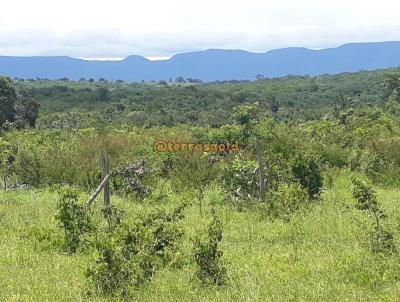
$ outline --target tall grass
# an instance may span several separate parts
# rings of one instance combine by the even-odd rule
[[[371,253],[363,227],[368,220],[364,213],[356,209],[349,189],[350,181],[349,173],[334,174],[330,187],[323,193],[322,200],[293,215],[290,220],[267,219],[254,208],[240,212],[224,203],[219,187],[214,183],[205,189],[202,216],[195,201],[186,211],[183,226],[185,233],[180,251],[181,267],[172,266],[157,273],[151,283],[137,292],[137,301],[335,301],[397,301],[400,293],[400,259],[396,254],[384,255]],[[92,257],[91,253],[80,253],[75,256],[64,254],[57,248],[57,242],[62,234],[54,218],[57,194],[45,190],[0,193],[0,301],[111,301],[101,297],[85,297],[83,293],[86,287],[85,270]],[[195,264],[191,261],[192,241],[198,234],[205,234],[211,215],[211,206],[215,209],[224,227],[224,234],[220,249],[224,252],[223,259],[226,264],[229,282],[220,288],[204,288],[190,281],[196,269]],[[139,214],[147,213],[156,207],[172,208],[190,195],[168,189],[169,199],[167,203],[153,202],[132,202],[113,196],[111,202],[124,210],[130,219]],[[388,224],[393,226],[395,238],[400,238],[400,234],[396,227],[400,216],[400,210],[397,204],[398,189],[387,190],[377,189],[377,197],[388,216]]]

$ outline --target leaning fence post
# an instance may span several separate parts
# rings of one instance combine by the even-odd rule
[[[108,182],[109,177],[109,173],[102,181],[98,187],[87,202],[86,201],[86,205],[89,209],[93,202],[97,197],[100,193],[104,186],[106,182]]]
[[[106,153],[104,152],[102,152],[101,158],[103,169],[103,180],[109,173],[109,166],[108,157]],[[110,204],[110,198],[109,183],[108,178],[106,182],[104,185],[104,203],[107,208]]]
[[[107,153],[101,152],[101,157],[100,155],[101,162],[103,169],[103,175],[101,183],[86,203],[86,205],[89,209],[93,202],[97,197],[103,189],[104,197],[104,201],[105,207],[106,209],[110,209],[110,199],[109,180],[110,176],[109,171],[109,165]]]

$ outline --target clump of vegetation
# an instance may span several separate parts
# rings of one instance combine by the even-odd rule
[[[292,167],[292,172],[296,180],[300,183],[302,187],[306,189],[310,198],[317,198],[320,194],[322,190],[323,186],[323,177],[320,170],[319,166],[313,158],[308,158],[300,155],[295,158]]]
[[[246,161],[237,158],[227,165],[224,172],[223,181],[226,186],[231,193],[234,198],[239,199],[249,199],[256,196],[259,191],[259,178],[257,173],[258,169],[257,163],[254,161]]]
[[[306,205],[307,205],[310,199],[307,190],[303,188],[300,184],[296,183],[288,184],[284,183],[279,186],[277,190],[271,192],[268,197],[267,201],[262,205],[266,210],[266,215],[274,217],[280,217],[286,219],[290,219],[291,216],[296,213],[300,210]]]
[[[64,186],[59,189],[58,211],[56,218],[59,222],[65,233],[66,245],[67,250],[72,253],[75,253],[81,245],[87,241],[87,235],[95,230],[95,226],[91,218],[91,215],[86,206],[79,202],[79,195],[77,191],[68,186]]]
[[[223,252],[219,249],[219,245],[222,239],[222,225],[220,220],[213,211],[212,213],[213,217],[211,222],[208,227],[208,235],[206,239],[195,238],[193,249],[193,255],[197,268],[195,275],[196,279],[203,285],[214,285],[221,286],[227,283],[227,271],[221,259]]]
[[[117,170],[113,173],[114,179],[113,184],[116,190],[123,192],[125,194],[132,194],[138,198],[142,199],[147,196],[151,193],[151,188],[147,185],[143,184],[145,179],[154,170],[146,168],[146,161],[141,160],[137,162],[123,167]]]
[[[28,94],[24,91],[18,92],[15,87],[13,81],[7,77],[0,77],[0,129],[4,130],[29,128],[35,126],[38,115],[39,104]]]
[[[110,204],[109,205],[105,205],[101,210],[101,212],[106,220],[108,224],[108,231],[111,231],[115,229],[118,225],[122,223],[124,215],[124,212],[115,206]]]
[[[7,188],[7,182],[9,174],[11,174],[13,168],[13,164],[15,159],[15,153],[10,143],[1,138],[0,139],[0,171],[2,175],[3,184],[4,192]]]
[[[172,255],[177,251],[180,238],[183,236],[183,232],[177,224],[184,216],[182,213],[187,204],[183,204],[168,214],[161,210],[139,219],[132,225],[124,222],[119,224],[110,232],[106,234],[96,242],[98,257],[93,264],[89,266],[86,273],[91,289],[89,292],[112,296],[121,296],[126,297],[131,295],[136,290],[151,281],[156,271],[172,261]]]
[[[96,246],[98,256],[94,263],[89,266],[86,273],[89,282],[90,288],[88,292],[91,293],[112,296],[125,296],[130,295],[131,291],[143,285],[151,279],[154,273],[155,266],[153,257],[147,253],[144,244],[148,241],[150,236],[145,229],[135,226],[129,228],[125,224],[120,226],[112,233],[97,241]]]
[[[373,236],[372,249],[373,251],[378,252],[388,250],[393,250],[395,246],[394,245],[393,234],[388,230],[383,228],[383,221],[386,217],[385,213],[381,208],[378,202],[374,191],[364,182],[360,180],[356,179],[352,179],[352,192],[353,198],[357,199],[357,208],[363,211],[368,211],[373,219],[373,231],[372,238]]]

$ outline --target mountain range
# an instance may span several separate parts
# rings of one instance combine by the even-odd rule
[[[400,66],[400,42],[375,42],[373,43],[358,43],[346,44],[336,48],[332,48],[316,50],[296,47],[273,50],[263,53],[253,53],[241,50],[228,50],[216,49],[178,54],[167,60],[151,61],[143,57],[134,55],[119,61],[102,61],[78,59],[65,56],[40,56],[26,57],[0,56],[0,74],[20,78],[38,78],[57,79],[66,77],[75,80],[86,78],[114,80],[118,79],[132,82],[175,79],[179,77],[198,79],[206,82],[221,80],[252,80],[260,74],[266,77],[277,77],[289,75],[310,75],[335,74],[345,72],[356,72],[362,70],[370,70]]]

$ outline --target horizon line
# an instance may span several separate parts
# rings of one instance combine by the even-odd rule
[[[323,50],[334,49],[342,47],[347,45],[360,44],[372,44],[395,43],[400,43],[400,40],[382,41],[358,42],[352,42],[341,44],[331,47],[315,47],[293,46],[283,47],[279,48],[275,48],[260,52],[247,50],[238,48],[212,48],[202,49],[176,53],[170,56],[147,56],[136,54],[128,55],[125,57],[81,57],[66,55],[31,55],[27,56],[9,55],[0,55],[0,57],[17,57],[22,58],[45,57],[67,57],[80,60],[91,61],[122,61],[130,57],[141,57],[147,60],[152,62],[163,61],[167,61],[177,55],[183,54],[187,54],[200,52],[204,52],[212,50],[231,51],[241,51],[253,54],[264,54],[273,51],[289,49],[294,48],[312,50],[316,51]]]

